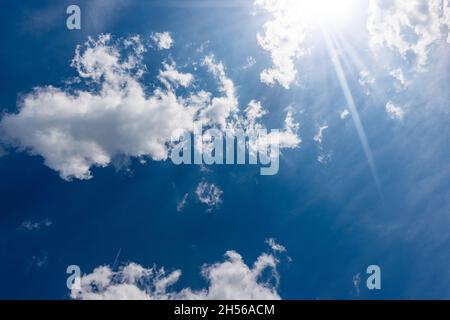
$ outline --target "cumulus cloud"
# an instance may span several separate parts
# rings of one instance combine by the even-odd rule
[[[391,1],[377,0],[370,0],[370,14],[367,26],[370,34],[370,40],[371,44],[374,49],[387,48],[398,54],[405,60],[414,65],[416,71],[426,71],[429,60],[429,53],[433,46],[444,41],[449,42],[448,34],[450,23],[450,15],[449,0],[395,0]]]
[[[272,148],[273,142],[278,141],[280,149],[296,149],[302,142],[298,135],[300,124],[294,121],[294,112],[293,108],[288,108],[283,128],[277,131],[272,131],[264,136],[258,136],[258,138],[247,142],[250,154],[255,157],[259,151],[266,152],[272,158],[279,156],[279,149]],[[264,129],[264,126],[258,121],[268,113],[263,107],[259,101],[252,100],[245,110],[245,117],[241,117],[239,125],[237,126],[246,131],[251,136],[257,136],[259,130]]]
[[[388,90],[395,95],[388,97],[385,109],[390,118],[400,121],[404,119],[405,111],[402,105],[409,104],[407,100],[410,95],[403,95],[404,91],[415,87],[424,86],[422,82],[423,74],[435,68],[440,61],[434,56],[441,51],[445,52],[450,41],[450,0],[394,0],[390,1],[380,0],[369,0],[369,16],[367,26],[369,34],[370,46],[377,60],[382,61],[384,70],[391,79],[389,83],[394,90]]]
[[[170,153],[172,137],[192,132],[194,127],[214,127],[220,129],[235,128],[245,122],[240,115],[236,90],[233,81],[227,77],[224,65],[216,60],[213,55],[206,56],[202,62],[202,66],[213,75],[217,83],[219,96],[203,90],[195,90],[190,87],[195,78],[193,74],[178,71],[175,63],[164,62],[157,78],[161,86],[155,82],[155,88],[150,94],[140,79],[147,69],[143,61],[143,54],[146,50],[139,36],[115,40],[109,35],[102,35],[97,39],[90,38],[83,46],[77,46],[72,65],[77,71],[79,81],[75,81],[66,88],[59,88],[52,86],[37,87],[20,101],[18,114],[5,114],[0,122],[0,130],[2,142],[43,157],[46,165],[59,173],[64,180],[92,178],[91,168],[96,167],[106,167],[119,157],[135,157],[141,159],[149,158],[155,161],[165,161]],[[287,115],[287,128],[279,134],[281,138],[286,140],[285,145],[292,145],[292,140],[297,138],[291,113]],[[178,87],[183,87],[183,94],[179,93]]]
[[[179,269],[169,273],[163,268],[147,268],[135,263],[130,263],[114,271],[108,266],[100,266],[91,273],[81,276],[79,287],[73,286],[70,293],[71,298],[83,300],[106,300],[110,299],[131,300],[276,300],[280,299],[277,289],[279,278],[277,271],[278,260],[271,254],[264,253],[259,256],[253,266],[249,267],[244,261],[241,255],[234,251],[228,251],[225,255],[225,261],[202,266],[201,273],[209,285],[205,288],[197,290],[185,288],[178,291],[169,289],[180,279],[182,273]]]
[[[394,104],[393,102],[389,101],[386,105],[385,110],[386,108],[386,111],[392,119],[397,120],[403,120],[405,115],[405,112],[403,108]]]
[[[260,76],[262,82],[270,85],[279,84],[288,90],[292,84],[296,79],[298,73],[295,64],[296,59],[307,53],[306,43],[306,27],[304,19],[300,19],[298,10],[292,10],[297,7],[292,4],[292,0],[256,0],[254,4],[271,14],[271,20],[267,21],[263,26],[264,32],[257,34],[257,40],[260,46],[265,50],[269,52],[272,60],[273,67],[263,70]]]
[[[208,206],[210,211],[215,207],[219,206],[222,202],[221,195],[222,197],[223,192],[219,187],[212,183],[208,183],[204,181],[200,182],[195,191],[195,193],[199,201],[204,204]]]
[[[77,70],[80,78],[97,86],[100,89],[82,89],[72,92],[50,86],[36,88],[21,101],[19,113],[5,115],[0,124],[0,129],[9,141],[20,148],[29,150],[33,154],[38,154],[44,157],[46,165],[59,172],[61,177],[68,180],[72,178],[87,179],[91,177],[90,167],[95,166],[106,167],[115,156],[121,155],[141,157],[148,156],[156,160],[166,160],[168,152],[166,143],[176,130],[188,130],[193,121],[194,109],[184,106],[173,90],[156,89],[151,96],[147,96],[139,78],[142,73],[141,52],[134,51],[124,58],[119,49],[112,44],[109,35],[103,35],[97,40],[90,39],[83,48],[79,46],[72,64]]]
[[[209,55],[204,58],[202,65],[204,66],[215,76],[219,83],[219,91],[224,95],[220,97],[214,97],[211,101],[211,106],[206,110],[202,110],[202,115],[215,123],[219,124],[222,129],[226,128],[227,126],[226,120],[238,111],[238,103],[236,95],[236,89],[232,80],[227,77],[223,63],[215,61],[215,57],[213,55]]]
[[[160,50],[165,50],[169,49],[173,46],[174,42],[174,41],[169,32],[156,32],[151,35],[151,39],[155,44],[159,51]]]

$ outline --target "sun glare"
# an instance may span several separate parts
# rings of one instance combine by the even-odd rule
[[[322,25],[334,25],[348,23],[352,18],[359,0],[288,0],[288,6],[300,17],[306,18],[308,21],[318,23]]]

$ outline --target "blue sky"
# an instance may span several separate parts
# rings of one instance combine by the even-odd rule
[[[27,1],[2,3],[0,26],[3,30],[1,47],[0,190],[1,197],[0,234],[0,298],[68,299],[73,298],[271,298],[294,299],[375,299],[450,298],[448,225],[450,221],[449,118],[449,42],[450,10],[448,0],[348,1],[348,10],[340,10],[333,1],[318,1],[328,9],[289,0],[273,5],[272,1],[77,1],[81,9],[81,30],[66,29],[66,1]],[[177,166],[165,157],[166,144],[146,146],[151,138],[167,139],[166,132],[192,121],[184,111],[194,103],[187,97],[208,91],[219,105],[218,117],[229,119],[225,109],[236,102],[239,118],[252,100],[260,102],[267,114],[257,121],[268,128],[285,130],[286,147],[281,150],[279,174],[263,177],[256,166]],[[149,108],[156,89],[177,95],[178,103],[158,106],[150,114],[137,108]],[[366,267],[377,264],[382,270],[382,290],[370,291],[366,288]],[[66,267],[78,264],[83,274],[81,291],[66,288]],[[145,100],[139,97],[116,83],[142,88]],[[177,71],[161,77],[164,63]],[[104,280],[104,289],[92,290],[92,282]],[[201,108],[215,108],[213,99]],[[108,65],[109,59],[117,53],[119,59]],[[179,79],[193,78],[186,86]],[[172,40],[166,47],[163,36]],[[172,84],[165,88],[161,78]],[[136,128],[124,133],[119,128]],[[293,125],[284,124],[291,117]]]

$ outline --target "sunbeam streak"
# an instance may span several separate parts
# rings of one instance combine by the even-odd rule
[[[373,155],[360,117],[350,89],[341,63],[338,55],[333,44],[332,43],[330,37],[326,31],[323,31],[323,33],[327,48],[334,66],[339,82],[347,103],[348,107],[349,108],[360,140],[366,157],[376,186],[380,196],[382,200],[384,199],[382,191],[381,185],[376,166]]]

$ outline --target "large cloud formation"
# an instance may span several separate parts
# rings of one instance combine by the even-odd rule
[[[306,25],[304,20],[299,15],[298,10],[293,10],[292,0],[256,0],[255,5],[263,9],[271,14],[272,18],[263,25],[264,33],[257,35],[257,39],[260,46],[265,50],[269,52],[271,56],[273,67],[263,70],[260,76],[262,82],[270,85],[279,84],[288,90],[296,79],[297,75],[297,70],[295,64],[295,59],[307,53],[306,43]]]
[[[225,255],[225,261],[203,266],[202,274],[209,284],[207,288],[196,290],[185,288],[178,291],[169,289],[180,279],[182,272],[178,270],[168,273],[162,268],[145,268],[135,263],[130,263],[114,271],[108,266],[100,266],[91,273],[81,277],[78,288],[74,285],[71,290],[71,298],[85,300],[106,300],[110,299],[133,300],[269,300],[279,300],[280,296],[277,292],[279,277],[277,271],[278,259],[272,254],[264,253],[259,256],[252,267],[247,266],[240,255],[234,251],[228,251]]]
[[[368,29],[370,36],[371,45],[376,49],[381,47],[385,47],[392,50],[413,65],[416,71],[425,71],[429,61],[429,53],[433,46],[441,42],[446,42],[450,43],[450,36],[449,32],[450,24],[450,0],[394,0],[390,1],[380,0],[371,0],[369,10]]]
[[[402,121],[408,112],[409,95],[405,95],[404,91],[421,85],[421,75],[429,70],[432,66],[433,58],[433,52],[437,52],[439,48],[450,43],[450,0],[394,0],[390,1],[378,0],[371,0],[369,4],[369,15],[367,25],[370,46],[376,56],[382,56],[381,60],[385,62],[384,68],[392,79],[396,94],[390,96],[385,108],[388,115],[391,119]],[[397,101],[394,105],[393,100]]]
[[[139,36],[116,40],[107,34],[95,39],[90,38],[83,46],[77,46],[72,65],[78,71],[78,77],[69,88],[59,88],[52,86],[37,87],[20,101],[18,114],[6,114],[0,121],[0,131],[3,142],[44,158],[45,164],[58,172],[64,180],[92,178],[91,167],[106,167],[117,157],[146,157],[158,161],[166,160],[170,154],[171,140],[175,136],[190,132],[198,125],[213,127],[223,130],[234,129],[245,123],[245,119],[240,115],[235,85],[226,75],[224,64],[216,61],[214,55],[207,55],[201,65],[217,80],[219,96],[214,96],[211,92],[189,88],[195,80],[194,74],[177,71],[175,62],[164,62],[157,78],[153,84],[155,88],[150,94],[141,79],[147,69],[142,58],[147,49]],[[296,148],[301,141],[297,138],[296,124],[291,121],[292,115],[288,114],[288,118],[290,122],[279,135],[287,139],[283,147]]]
[[[430,56],[430,52],[435,45],[444,42],[450,43],[450,0],[369,0],[369,15],[367,21],[367,28],[371,47],[376,51],[383,49],[391,50],[394,54],[404,60],[408,66],[408,70],[421,72],[426,71]],[[298,73],[295,65],[296,59],[309,52],[307,42],[311,27],[308,15],[321,14],[316,12],[310,12],[304,0],[255,0],[255,6],[264,10],[269,13],[270,17],[263,27],[263,32],[257,34],[257,39],[260,46],[270,54],[272,62],[272,67],[263,70],[260,76],[262,82],[271,85],[279,84],[288,90],[295,81]],[[390,67],[394,77],[399,75],[399,62]],[[331,9],[323,8],[324,12]],[[324,2],[324,6],[328,5]]]

